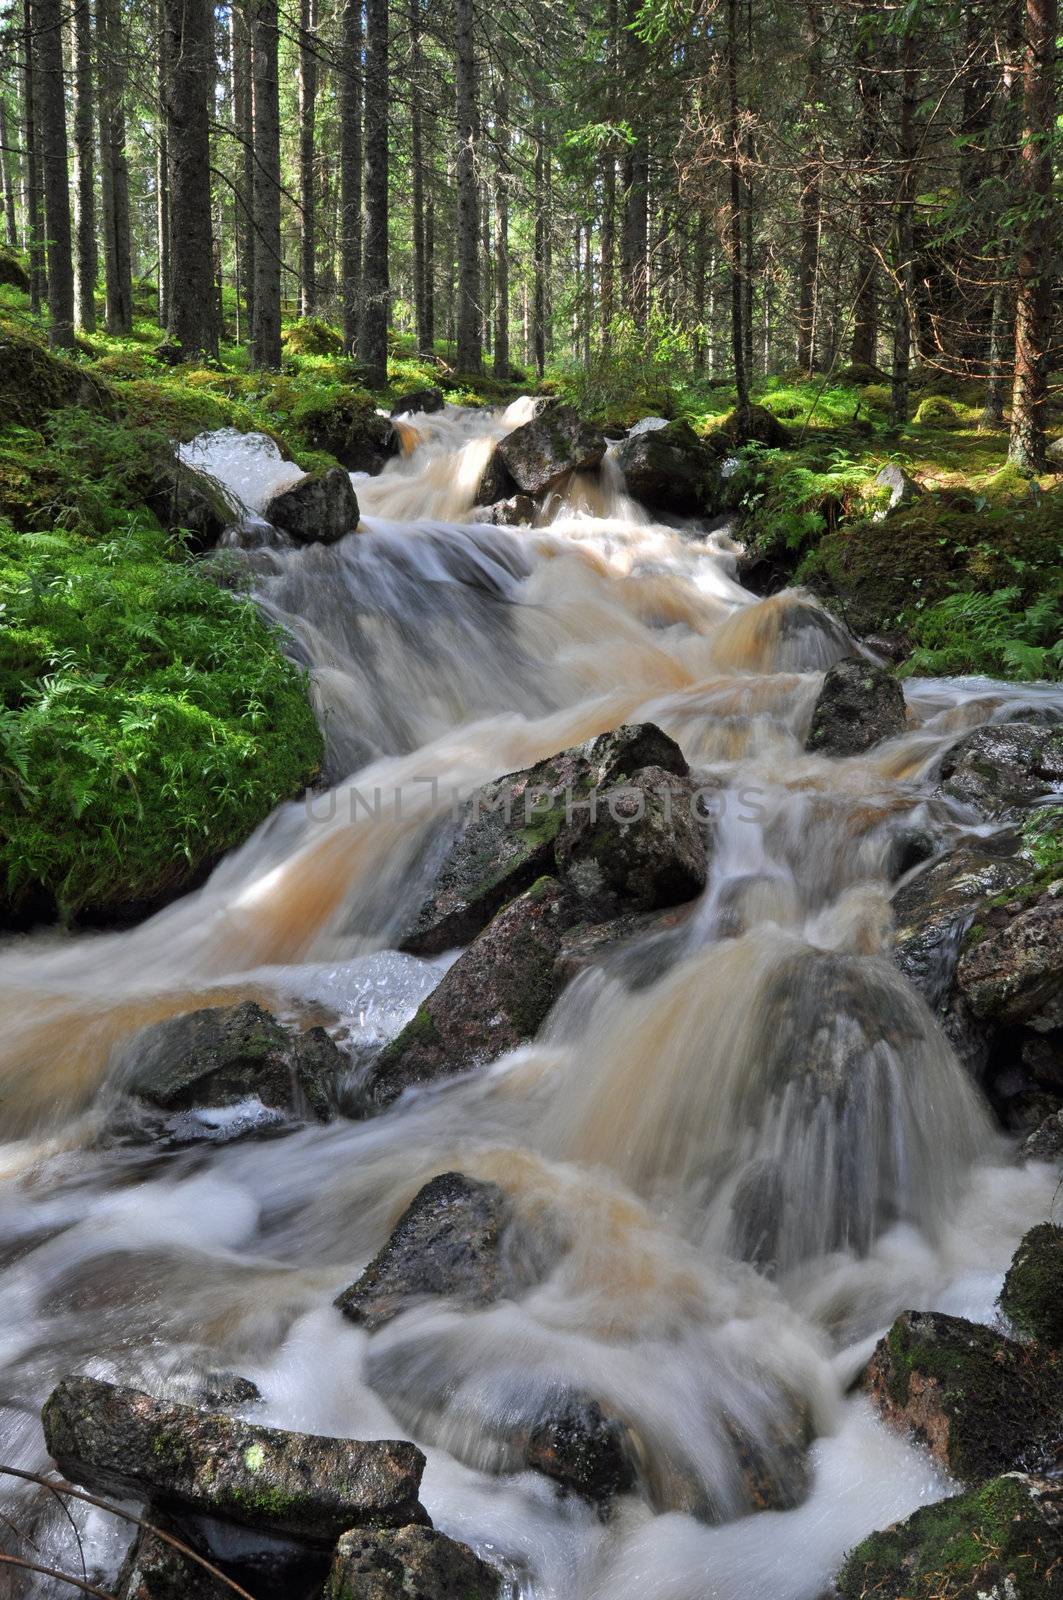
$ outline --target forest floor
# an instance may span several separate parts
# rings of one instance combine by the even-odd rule
[[[217,367],[169,367],[155,354],[164,337],[145,303],[129,337],[82,337],[72,360],[56,362],[45,351],[47,332],[17,285],[0,285],[0,836],[0,927],[63,918],[111,920],[142,911],[187,888],[274,808],[314,778],[321,752],[300,673],[285,660],[252,606],[193,575],[184,541],[158,521],[159,490],[173,471],[173,443],[219,427],[266,431],[307,471],[334,462],[328,445],[367,426],[405,394],[432,384],[455,404],[496,406],[530,390],[558,394],[609,431],[650,415],[685,418],[702,435],[716,429],[736,403],[728,385],[690,378],[664,358],[618,354],[586,371],[558,367],[541,383],[455,375],[444,356],[422,360],[400,339],[393,347],[387,392],[371,392],[334,331],[317,322],[289,326],[280,373],[250,372],[244,348],[224,346]],[[808,584],[860,634],[882,635],[901,672],[979,672],[1022,680],[1063,676],[1063,469],[1032,481],[1006,464],[1007,435],[980,429],[981,387],[935,373],[916,374],[914,420],[902,431],[890,428],[888,387],[880,374],[849,372],[826,378],[764,378],[754,397],[791,431],[786,449],[743,448],[724,495],[748,554],[743,569],[764,592],[792,581]],[[910,474],[923,492],[882,520],[885,495],[874,479],[891,462]]]

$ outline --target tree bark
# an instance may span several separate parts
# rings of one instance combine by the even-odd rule
[[[494,239],[495,274],[495,317],[494,374],[504,380],[509,378],[511,365],[509,307],[509,159],[510,141],[508,87],[505,67],[499,73],[495,96],[495,131],[496,147]]]
[[[859,236],[851,359],[853,365],[873,367],[876,363],[878,323],[878,267],[875,246],[876,222],[876,180],[874,167],[879,137],[879,94],[878,77],[869,31],[875,20],[874,0],[861,0],[856,17],[860,31],[855,52],[857,97],[859,102],[859,138],[857,155],[859,174]]]
[[[534,178],[533,295],[531,342],[533,359],[538,376],[542,378],[545,367],[546,337],[546,226],[544,182],[544,131],[540,123],[535,135]]]
[[[185,361],[217,354],[217,333],[214,292],[208,99],[212,89],[214,65],[213,12],[207,0],[164,0],[166,83],[166,113],[170,201],[172,281],[167,329]]]
[[[363,150],[362,141],[362,0],[343,0],[340,21],[339,73],[340,157],[340,269],[344,346],[352,352],[357,347],[361,307]]]
[[[749,406],[749,374],[746,362],[746,342],[744,326],[745,302],[743,277],[742,180],[738,83],[738,0],[727,0],[727,75],[728,97],[728,162],[730,195],[729,244],[731,276],[731,309],[733,357],[738,411],[746,411]]]
[[[900,170],[894,227],[893,257],[894,293],[895,297],[892,374],[892,414],[895,425],[901,426],[908,420],[910,361],[912,334],[912,313],[915,285],[914,260],[914,208],[916,185],[918,78],[918,57],[914,25],[908,25],[902,34],[899,47],[900,109],[898,139]]]
[[[383,387],[387,380],[387,335],[389,308],[388,223],[388,76],[389,20],[387,0],[366,0],[365,139],[365,195],[366,217],[362,308],[360,318],[358,351],[374,387]]]
[[[277,0],[253,0],[251,13],[253,138],[255,165],[253,200],[255,243],[255,279],[251,361],[254,368],[279,369],[281,356],[280,128],[279,123],[278,48],[279,38]]]
[[[44,210],[47,247],[47,291],[50,343],[57,348],[74,348],[74,281],[66,126],[63,44],[63,12],[61,0],[34,0],[34,22],[44,200]]]
[[[245,313],[245,324],[249,334],[253,327],[255,237],[253,221],[254,157],[253,139],[251,37],[249,20],[243,0],[231,0],[230,16],[234,122],[239,147],[234,182],[236,205],[236,248],[239,256]]]
[[[158,320],[161,326],[168,326],[172,272],[170,227],[169,160],[165,112],[166,57],[165,53],[166,35],[162,0],[155,9],[158,32],[158,110],[156,132],[156,221],[158,241]]]
[[[411,40],[411,151],[413,290],[415,324],[418,353],[425,356],[432,353],[426,329],[426,273],[424,171],[424,109],[422,29],[422,0],[409,0],[409,24]]]
[[[71,19],[74,78],[73,95],[76,265],[75,290],[75,324],[81,330],[89,334],[96,329],[95,290],[98,269],[94,175],[94,139],[95,117],[92,66],[92,36],[90,0],[76,0]]]
[[[116,0],[97,0],[97,46],[103,248],[105,285],[105,321],[108,334],[123,335],[131,332],[133,311],[128,168],[126,149],[125,89],[126,76],[124,42],[116,11]]]
[[[818,136],[819,107],[822,93],[821,76],[821,18],[818,0],[805,0],[805,43],[807,51],[807,71],[804,118],[810,150],[802,175],[798,321],[797,338],[797,365],[803,372],[812,373],[815,363],[817,293],[821,207],[821,155]]]
[[[12,172],[9,143],[9,128],[6,97],[0,93],[0,173],[3,183],[3,198],[6,244],[9,249],[14,250],[18,245],[15,196],[15,185]]]
[[[299,104],[299,166],[301,219],[300,228],[300,269],[301,279],[300,310],[303,317],[314,316],[317,303],[316,254],[315,118],[317,93],[317,15],[316,0],[300,0]]]
[[[479,205],[476,172],[476,106],[477,80],[474,42],[475,0],[454,0],[458,215],[458,287],[456,364],[460,371],[474,373],[481,371],[482,357],[480,329]]]
[[[1023,66],[1024,134],[1020,165],[1026,204],[1017,274],[1014,378],[1009,459],[1030,471],[1045,470],[1048,389],[1055,277],[1056,218],[1053,200],[1053,141],[1057,109],[1055,70],[1059,21],[1058,0],[1027,0],[1025,53]]]
[[[1010,0],[1003,25],[997,33],[996,49],[1000,78],[1000,110],[998,115],[997,204],[1001,210],[1016,203],[1016,167],[1022,127],[1022,98],[1023,0]],[[981,426],[991,430],[1003,429],[1005,422],[1005,402],[1014,351],[1015,304],[1013,265],[1008,241],[1000,241],[993,250],[996,278],[994,285],[990,326],[986,394]]]
[[[24,223],[25,245],[29,260],[30,294],[30,309],[35,315],[40,311],[45,291],[45,281],[39,150],[38,145],[38,101],[34,38],[35,21],[32,0],[23,0],[23,135],[26,154]]]

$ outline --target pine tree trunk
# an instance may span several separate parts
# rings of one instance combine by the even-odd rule
[[[876,221],[876,185],[874,167],[877,157],[880,123],[878,81],[870,43],[862,30],[856,50],[856,84],[860,118],[858,158],[860,176],[859,235],[851,358],[852,365],[871,367],[876,363],[878,324],[878,267],[875,249]],[[869,24],[873,14],[874,0],[860,0],[857,20]]]
[[[13,179],[9,143],[9,127],[6,96],[0,92],[0,173],[3,183],[3,198],[6,245],[11,250],[17,249],[18,243],[15,197],[15,183]]]
[[[241,267],[247,336],[253,328],[255,238],[253,220],[254,158],[253,137],[251,37],[249,20],[244,0],[232,0],[230,11],[231,49],[234,119],[238,145],[235,179],[237,228],[236,241]]]
[[[363,144],[362,139],[362,0],[342,0],[340,23],[339,71],[340,159],[340,271],[344,346],[352,352],[357,348],[361,308]]]
[[[537,374],[542,378],[545,368],[546,334],[546,224],[544,182],[544,132],[540,123],[535,136],[534,179],[533,301],[531,342],[533,357]]]
[[[474,41],[475,0],[455,0],[454,9],[458,213],[458,287],[456,363],[459,371],[473,373],[481,371],[479,236],[479,209],[476,170],[476,103],[477,83]]]
[[[419,338],[419,346],[422,353],[431,354],[434,348],[435,330],[435,202],[432,169],[429,169],[429,181],[426,187],[424,237],[424,322],[423,337]]]
[[[511,365],[509,305],[509,158],[510,142],[508,88],[505,67],[500,70],[495,96],[495,135],[497,151],[495,178],[495,223],[494,246],[495,268],[495,318],[494,371],[496,378],[509,379]]]
[[[1023,104],[1022,100],[1023,0],[1011,0],[996,38],[996,52],[1000,75],[1000,106],[996,139],[999,149],[996,172],[999,207],[1016,204],[1017,156],[1021,141]],[[992,431],[1003,428],[1005,421],[1005,403],[1014,349],[1015,307],[1014,268],[1009,239],[997,241],[993,249],[995,277],[988,349],[986,394],[981,426]]]
[[[431,355],[430,342],[427,337],[425,320],[426,296],[425,208],[424,193],[424,109],[422,29],[422,0],[409,0],[409,22],[411,41],[411,149],[413,288],[415,323],[418,354]]]
[[[389,83],[388,74],[389,20],[387,0],[366,0],[365,137],[365,205],[366,211],[363,301],[360,318],[358,353],[369,372],[371,385],[382,388],[387,382],[387,336],[389,307],[388,226],[388,111]]]
[[[44,240],[38,141],[38,101],[34,38],[35,21],[32,0],[23,0],[23,135],[26,154],[25,171],[25,246],[29,260],[30,294],[30,309],[35,314],[40,312],[45,292]]]
[[[814,369],[821,199],[821,164],[817,128],[821,95],[821,20],[818,0],[805,0],[805,43],[808,54],[805,105],[806,136],[810,144],[810,153],[802,174],[798,323],[797,336],[797,366],[808,374]]]
[[[281,354],[280,132],[279,123],[278,46],[279,38],[277,0],[252,0],[251,19],[253,140],[255,163],[253,202],[255,244],[254,316],[251,359],[254,368],[279,369]]]
[[[737,0],[727,0],[727,74],[729,113],[728,134],[728,160],[730,195],[729,244],[731,276],[731,312],[733,357],[738,411],[747,411],[749,406],[749,375],[746,360],[746,341],[744,327],[745,300],[743,278],[742,187],[738,85],[738,29]]]
[[[213,41],[213,12],[207,0],[164,0],[166,83],[166,113],[169,174],[172,281],[167,325],[170,338],[180,349],[182,360],[194,360],[218,353],[214,288],[208,99],[212,90],[215,61]]]
[[[316,0],[300,0],[299,101],[299,167],[301,216],[300,249],[301,288],[300,308],[302,317],[314,316],[317,304],[316,255],[315,119],[317,91],[317,25]]]
[[[1009,459],[1034,472],[1045,470],[1049,367],[1052,332],[1057,236],[1056,213],[1053,201],[1053,140],[1057,111],[1055,63],[1059,19],[1058,0],[1027,0],[1027,21],[1023,78],[1024,102],[1024,136],[1020,162],[1026,205],[1017,275],[1014,374]]]
[[[128,166],[126,148],[125,89],[125,58],[124,41],[116,12],[116,0],[97,0],[96,16],[100,142],[103,247],[105,286],[105,320],[108,334],[127,335],[132,329],[132,282]]]
[[[156,19],[158,31],[158,98],[159,106],[156,131],[156,221],[158,244],[158,321],[163,327],[168,326],[172,272],[170,226],[169,159],[165,112],[165,89],[167,69],[165,52],[166,32],[162,0],[158,0]]]
[[[893,260],[895,295],[892,375],[892,415],[895,426],[902,426],[908,419],[912,314],[915,286],[914,259],[914,207],[916,184],[915,162],[917,149],[918,59],[914,26],[909,26],[902,35],[899,50],[900,107],[898,145],[900,172],[894,229]]]
[[[92,70],[92,38],[90,0],[76,0],[71,16],[73,75],[73,100],[76,266],[75,287],[75,324],[81,330],[89,334],[96,329],[95,291],[98,265],[97,253],[94,174],[94,139],[95,115]]]
[[[47,289],[50,343],[57,348],[74,348],[74,281],[66,126],[63,44],[63,9],[60,0],[34,0],[34,27],[37,58],[36,70],[47,248]]]

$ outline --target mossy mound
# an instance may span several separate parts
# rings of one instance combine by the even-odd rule
[[[892,407],[892,392],[887,384],[871,383],[863,386],[860,390],[860,399],[869,410],[881,413],[888,413]]]
[[[1000,1298],[1001,1308],[1016,1332],[1055,1347],[1063,1346],[1063,1228],[1047,1222],[1029,1231],[1022,1241],[1005,1278]]]
[[[918,425],[942,428],[955,428],[962,425],[962,419],[955,405],[950,400],[940,395],[934,394],[928,396],[921,401],[914,415],[914,422]]]
[[[233,426],[247,430],[253,425],[251,415],[222,394],[214,393],[207,385],[186,381],[197,374],[182,374],[180,381],[177,377],[141,379],[123,384],[117,390],[125,414],[134,426],[147,428],[178,442],[187,442],[202,432]]]
[[[1015,1600],[1062,1600],[1063,1585],[1063,1487],[1017,1474],[997,1478],[972,1492],[919,1509],[911,1518],[864,1540],[849,1555],[836,1581],[836,1592],[845,1600],[971,1600],[978,1596]]]
[[[8,926],[79,915],[116,916],[144,909],[190,886],[212,861],[248,836],[278,803],[297,794],[318,770],[322,748],[300,671],[285,659],[252,604],[214,587],[188,561],[171,559],[165,534],[128,525],[105,542],[62,533],[24,534],[0,528],[0,594],[6,625],[0,633],[0,759],[5,773],[0,796],[0,919]]]
[[[355,391],[341,391],[331,394],[311,397],[296,404],[291,415],[291,421],[298,437],[312,450],[327,453],[349,471],[379,472],[387,459],[399,452],[398,439],[390,419],[380,414],[372,398]]]
[[[41,345],[33,340],[16,335],[5,329],[0,335],[0,428],[15,426],[37,428],[50,412],[65,406],[78,406],[93,410],[106,410],[112,407],[111,397],[105,384],[94,378],[80,365],[54,357]]]
[[[10,287],[28,295],[31,287],[29,275],[24,265],[14,253],[9,250],[0,250],[0,285]]]
[[[311,356],[337,356],[343,354],[344,346],[341,334],[322,320],[314,318],[304,318],[286,328],[282,336],[282,345],[287,354]]]

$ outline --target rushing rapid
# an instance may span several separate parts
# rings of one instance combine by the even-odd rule
[[[758,600],[737,582],[737,549],[726,527],[663,526],[626,496],[615,464],[553,496],[534,528],[509,530],[474,521],[475,488],[497,440],[529,414],[521,401],[500,415],[455,408],[403,423],[404,454],[374,479],[357,478],[361,528],[336,544],[294,548],[261,520],[267,500],[298,473],[262,435],[207,434],[189,452],[243,507],[240,527],[211,561],[221,581],[248,588],[307,671],[326,743],[328,788],[280,810],[197,891],[132,932],[12,938],[0,951],[0,1095],[7,1141],[0,1151],[0,1461],[41,1471],[40,1403],[59,1376],[76,1369],[180,1396],[202,1371],[240,1371],[261,1389],[254,1420],[344,1437],[413,1437],[428,1456],[422,1499],[436,1523],[500,1563],[523,1600],[817,1600],[848,1546],[951,1487],[929,1458],[886,1430],[848,1389],[876,1336],[902,1307],[936,1307],[990,1321],[999,1279],[1024,1228],[1047,1213],[1055,1178],[1045,1167],[1016,1168],[931,1013],[888,958],[897,842],[918,827],[944,848],[974,827],[972,814],[931,794],[935,762],[962,729],[1007,716],[1014,691],[981,680],[907,682],[908,731],[862,757],[830,760],[803,749],[823,672],[856,648],[839,624],[802,590]],[[449,964],[393,948],[430,885],[435,842],[458,800],[486,781],[636,720],[658,723],[716,797],[708,888],[684,918],[573,981],[536,1039],[489,1069],[407,1097],[380,1118],[304,1128],[284,1138],[161,1149],[112,1134],[130,1038],[143,1025],[202,1006],[253,997],[283,1018],[314,1007],[356,1064],[408,1022]],[[500,1184],[549,1259],[526,1293],[477,1311],[441,1303],[408,1311],[371,1336],[332,1309],[426,1179],[453,1168]],[[593,1393],[630,1430],[648,1492],[605,1521],[522,1466],[516,1441],[551,1392]],[[751,1511],[734,1446],[739,1435],[769,1476],[786,1474],[784,1439],[795,1416],[811,1439],[809,1480],[787,1510]],[[76,1537],[47,1496],[11,1495],[46,1558],[72,1568]],[[116,1570],[120,1538],[105,1515],[77,1511],[81,1543],[99,1571]]]

